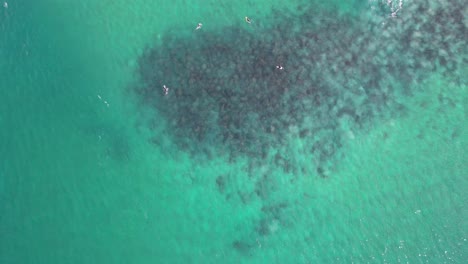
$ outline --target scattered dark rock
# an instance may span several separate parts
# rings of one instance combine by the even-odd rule
[[[254,244],[250,244],[244,241],[237,240],[232,243],[232,247],[237,251],[242,254],[247,255],[251,255],[252,253],[251,251],[253,250],[255,246]]]
[[[216,183],[218,190],[220,193],[224,193],[226,185],[226,179],[224,175],[219,175],[216,179]]]

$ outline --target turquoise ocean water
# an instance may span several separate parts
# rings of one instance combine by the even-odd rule
[[[398,95],[397,100],[404,110],[374,119],[355,129],[344,130],[338,154],[327,162],[334,164],[323,178],[302,150],[309,146],[292,128],[277,128],[291,131],[282,142],[289,146],[283,155],[292,163],[303,168],[301,174],[284,170],[266,160],[254,163],[241,154],[234,162],[224,155],[194,155],[180,147],[171,135],[170,122],[148,104],[143,104],[133,88],[139,86],[139,62],[149,49],[163,49],[166,39],[194,34],[197,23],[203,23],[203,28],[195,33],[226,32],[225,28],[246,27],[254,34],[284,22],[274,15],[274,9],[289,14],[292,20],[305,12],[318,17],[332,9],[335,14],[359,21],[360,28],[366,28],[376,21],[382,26],[401,16],[412,17],[405,23],[417,24],[434,10],[451,6],[451,1],[439,1],[424,12],[412,7],[417,1],[401,1],[402,5],[385,1],[331,1],[327,4],[305,0],[309,9],[301,9],[302,1],[218,1],[210,0],[106,1],[10,0],[0,13],[0,263],[464,263],[468,257],[468,209],[468,154],[467,113],[468,103],[466,46],[457,48],[460,65],[447,76],[442,64],[435,70],[425,72],[420,79],[409,84],[413,92]],[[269,176],[261,195],[254,195],[256,173]],[[434,32],[434,43],[446,33],[448,42],[457,43],[448,32]],[[461,44],[466,43],[466,6],[460,24],[464,26]],[[389,50],[381,50],[385,56],[400,56]],[[246,15],[253,19],[250,25],[243,20]]]

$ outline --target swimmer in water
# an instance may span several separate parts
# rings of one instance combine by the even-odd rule
[[[197,30],[201,29],[202,25],[202,23],[198,23],[198,24],[195,30]]]
[[[276,69],[283,70],[284,69],[283,66],[279,65],[278,66],[277,64]]]
[[[250,18],[246,16],[245,19],[246,22],[250,24],[251,23],[251,19]]]
[[[164,95],[167,95],[168,94],[169,88],[165,85],[163,85],[163,89]]]

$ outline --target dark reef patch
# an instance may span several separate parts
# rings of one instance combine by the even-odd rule
[[[155,108],[165,119],[174,142],[182,149],[198,157],[226,156],[231,162],[240,157],[248,157],[250,164],[246,170],[254,187],[249,191],[243,190],[236,193],[245,204],[255,198],[267,201],[281,184],[267,172],[259,172],[259,164],[269,163],[296,177],[290,183],[296,182],[298,174],[314,174],[322,178],[329,177],[336,157],[349,131],[364,129],[375,121],[385,120],[404,111],[400,98],[415,93],[413,84],[418,83],[435,71],[440,71],[456,82],[462,81],[461,73],[467,62],[467,27],[463,18],[464,2],[436,3],[426,0],[407,4],[392,18],[383,0],[376,11],[386,15],[350,17],[329,11],[319,11],[301,5],[301,14],[274,11],[272,15],[275,23],[265,27],[249,28],[248,23],[215,31],[199,30],[188,36],[165,36],[161,44],[147,49],[139,61],[140,85],[134,87],[144,104]],[[282,203],[279,209],[268,209],[256,231],[260,236],[272,233],[281,223],[281,211],[288,206]],[[313,164],[314,170],[306,170],[297,158],[280,150],[292,140],[300,138],[307,152],[300,154]],[[227,197],[236,191],[225,191],[231,181],[223,175],[214,180],[219,192]],[[254,245],[237,240],[232,246],[242,253],[250,252]],[[163,93],[163,84],[170,88],[168,96]]]
[[[324,163],[336,154],[341,144],[342,122],[347,123],[348,128],[357,129],[377,118],[385,118],[398,109],[398,95],[412,93],[410,84],[420,80],[438,67],[445,67],[447,74],[453,74],[467,58],[460,58],[458,54],[466,54],[466,28],[462,20],[455,19],[462,9],[461,3],[453,3],[447,8],[430,9],[429,2],[408,7],[398,17],[374,22],[365,22],[328,12],[305,12],[300,16],[282,12],[274,12],[276,25],[252,31],[242,25],[224,28],[219,32],[201,31],[190,37],[169,36],[164,38],[163,45],[148,49],[141,58],[139,69],[143,84],[135,89],[146,103],[151,104],[167,119],[174,141],[182,148],[197,155],[228,154],[233,161],[240,155],[255,159],[267,157],[269,149],[286,143],[287,135],[295,134],[309,143],[311,155],[316,167],[325,167]],[[412,11],[433,13],[433,17],[422,19],[412,16]],[[171,88],[169,94],[165,97],[162,90],[163,84]],[[279,161],[280,166],[292,166],[287,162]],[[278,65],[284,66],[283,70],[277,69]]]

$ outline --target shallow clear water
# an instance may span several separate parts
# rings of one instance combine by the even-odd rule
[[[406,2],[359,1],[304,4],[300,1],[151,1],[9,1],[0,11],[0,173],[0,263],[290,263],[462,263],[467,256],[467,119],[468,94],[467,90],[466,15],[444,23],[445,13],[463,9],[462,1]],[[279,100],[265,113],[269,106],[242,99],[242,88],[277,87],[273,84],[279,74],[289,89],[280,98],[262,89],[258,97]],[[203,117],[197,126],[189,119],[177,123],[172,120],[206,110],[205,105],[215,105],[210,114],[240,117],[238,126]],[[233,91],[223,109],[216,106],[228,95],[204,89],[218,85],[222,91]],[[226,57],[238,67],[237,77],[223,72]],[[190,73],[200,70],[204,75],[190,83]],[[342,109],[357,114],[351,119],[339,114]],[[355,63],[344,60],[350,54],[360,54]],[[208,129],[201,141],[196,126]],[[260,61],[257,53],[261,46],[267,51]],[[170,87],[168,97],[163,94],[162,83]],[[195,66],[200,60],[212,73]],[[318,93],[320,103],[308,100]],[[219,84],[202,83],[207,80],[221,80]],[[225,52],[215,53],[215,47],[225,47]],[[244,16],[251,18],[252,24],[245,23]],[[242,109],[250,110],[244,120]],[[291,106],[299,104],[303,112]],[[148,60],[150,54],[162,53]],[[195,30],[200,21],[204,27]],[[145,76],[158,77],[148,81]]]

